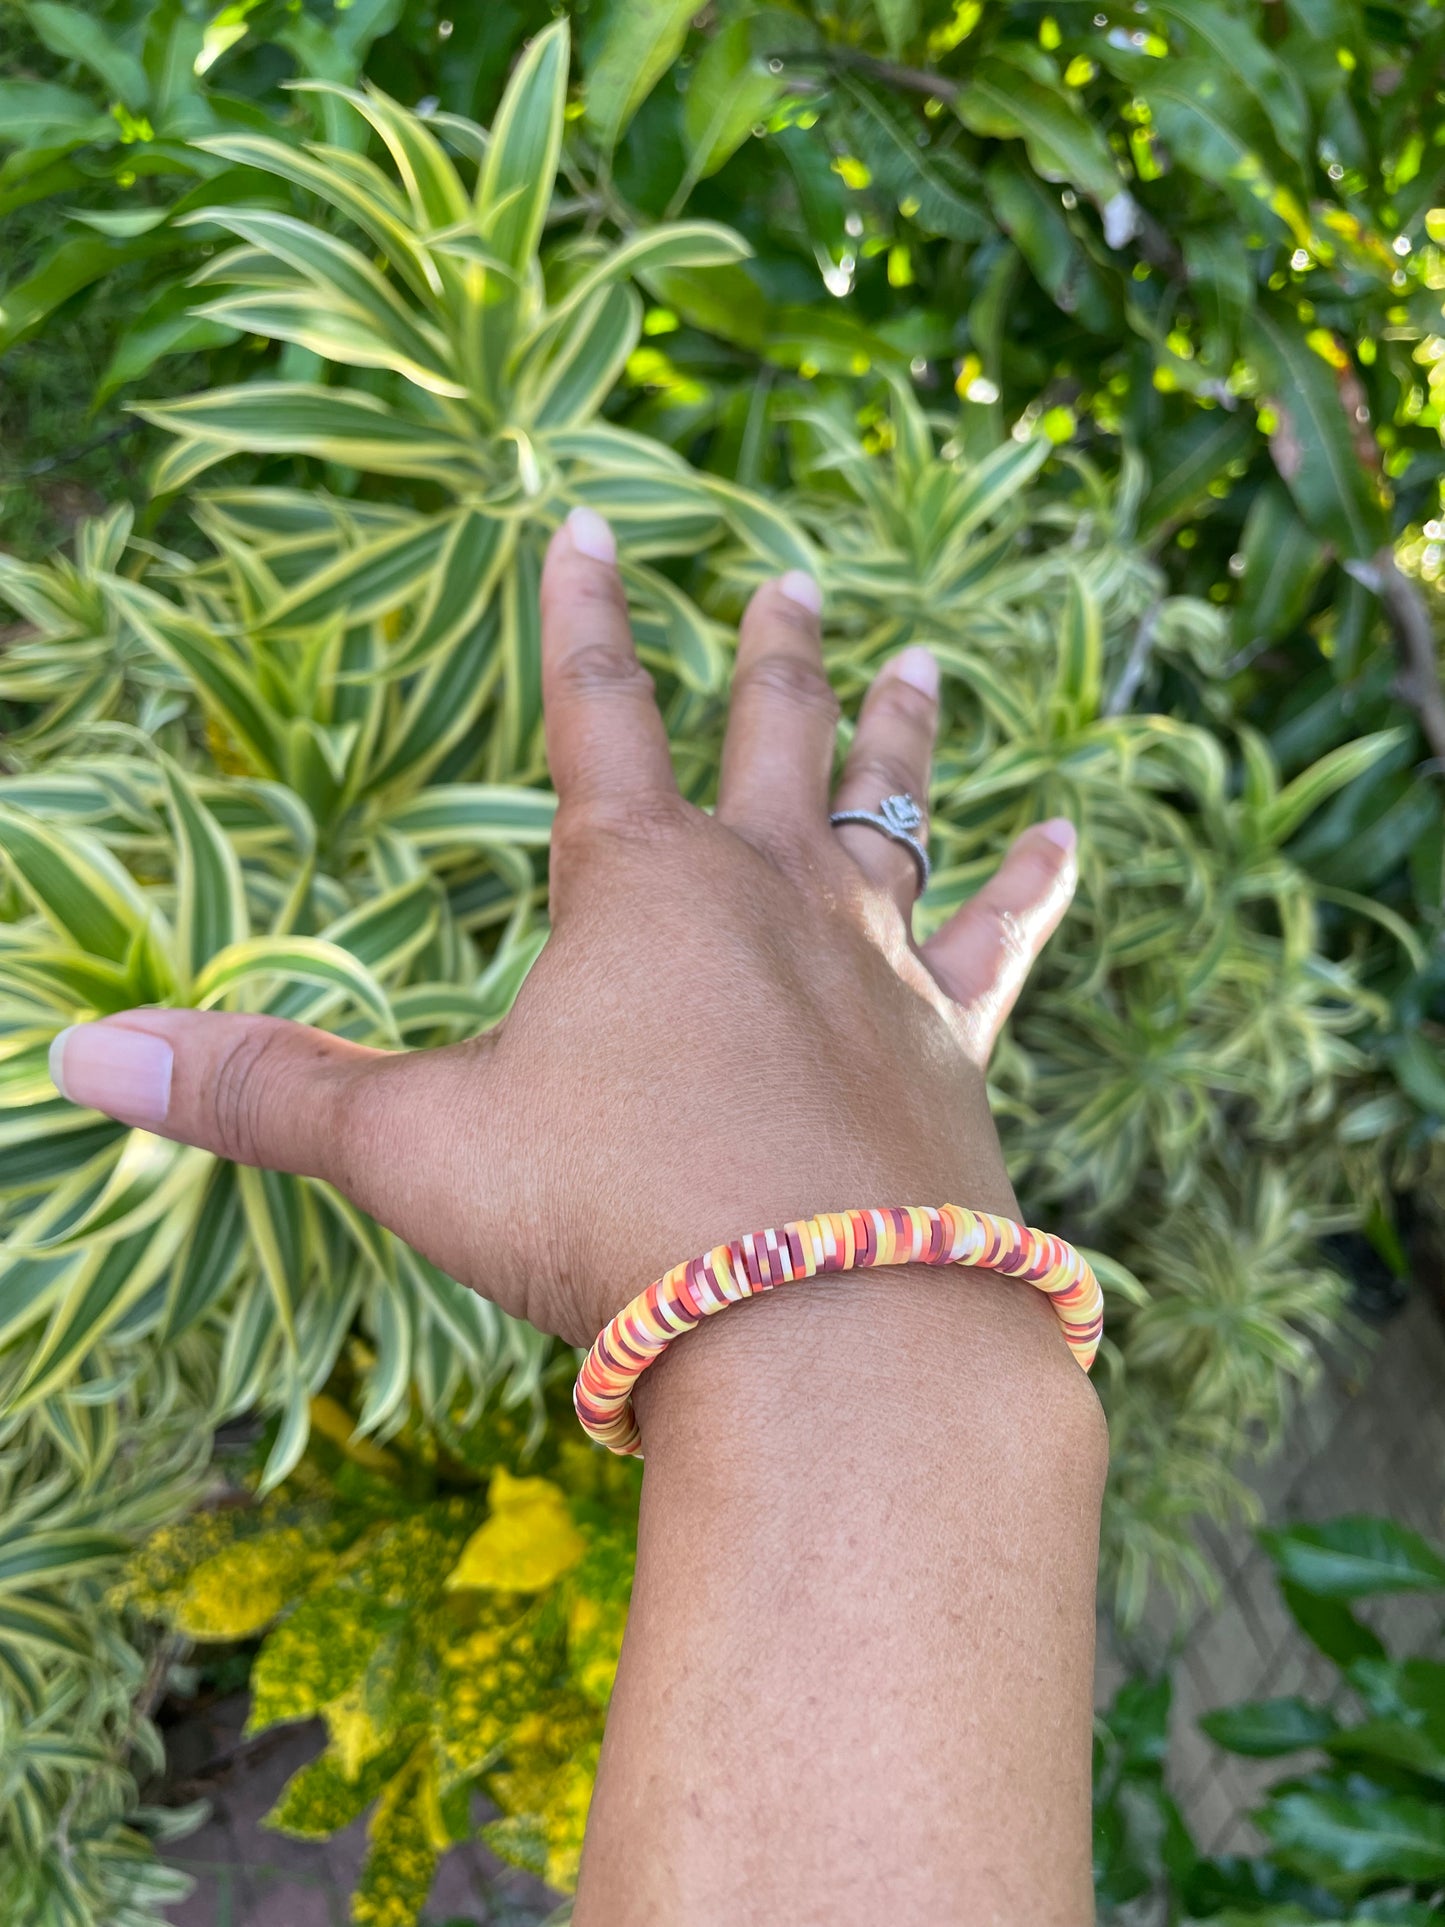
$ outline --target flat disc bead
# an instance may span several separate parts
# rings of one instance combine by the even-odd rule
[[[671,1269],[624,1308],[598,1336],[579,1373],[573,1396],[580,1424],[595,1441],[622,1455],[640,1454],[641,1441],[630,1399],[633,1384],[669,1343],[729,1303],[822,1273],[916,1262],[990,1269],[1032,1285],[1049,1296],[1071,1353],[1086,1372],[1092,1364],[1102,1332],[1103,1295],[1089,1263],[1062,1239],[989,1214],[954,1205],[853,1209],[786,1224],[780,1229],[750,1233]]]

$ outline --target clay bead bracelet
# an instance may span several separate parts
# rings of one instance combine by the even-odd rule
[[[585,1359],[574,1388],[574,1406],[588,1436],[619,1454],[639,1454],[640,1437],[632,1406],[632,1386],[671,1341],[727,1305],[796,1280],[858,1268],[915,1263],[977,1267],[1017,1278],[1048,1294],[1071,1352],[1085,1372],[1092,1366],[1102,1332],[1102,1292],[1088,1261],[1062,1239],[1003,1218],[955,1205],[846,1210],[750,1234],[673,1267],[620,1311],[599,1335]]]

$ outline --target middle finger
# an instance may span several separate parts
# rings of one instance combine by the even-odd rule
[[[717,810],[717,818],[761,848],[783,843],[823,845],[827,837],[827,798],[839,710],[823,664],[820,626],[821,590],[809,575],[793,572],[758,589],[745,612],[740,630],[731,705],[724,742]]]

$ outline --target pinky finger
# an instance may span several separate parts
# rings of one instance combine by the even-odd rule
[[[968,1013],[985,1062],[1037,958],[1067,911],[1076,884],[1076,835],[1073,825],[1060,817],[1028,829],[1013,844],[991,880],[922,946],[922,958],[943,990]]]

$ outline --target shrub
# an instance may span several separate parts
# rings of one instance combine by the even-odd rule
[[[566,1876],[606,1682],[565,1605],[600,1600],[615,1638],[626,1578],[560,1569],[488,1618],[494,1585],[445,1588],[465,1538],[505,1515],[509,1479],[547,1480],[546,1517],[614,1549],[631,1497],[545,1428],[548,1396],[570,1364],[312,1182],[240,1171],[60,1105],[44,1076],[45,1048],[61,1025],[138,1002],[231,1002],[404,1047],[449,1042],[501,1019],[545,935],[541,859],[552,814],[540,745],[535,590],[543,542],[572,502],[596,505],[617,524],[630,599],[690,795],[706,801],[715,777],[730,624],[750,583],[783,566],[815,567],[830,592],[829,666],[846,700],[899,644],[929,642],[945,669],[945,716],[933,796],[938,865],[922,923],[947,915],[1027,821],[1067,812],[1082,828],[1081,895],[993,1067],[994,1097],[1028,1208],[1095,1249],[1112,1306],[1101,1380],[1116,1441],[1105,1550],[1118,1610],[1137,1614],[1153,1577],[1181,1587],[1206,1575],[1191,1522],[1241,1503],[1231,1464],[1273,1432],[1341,1298],[1314,1234],[1362,1218],[1418,1153],[1419,1117],[1383,1074],[1395,990],[1423,962],[1419,936],[1397,909],[1354,896],[1343,940],[1317,870],[1351,835],[1361,792],[1413,752],[1383,693],[1369,734],[1298,726],[1281,753],[1237,716],[1227,618],[1171,585],[1139,533],[1143,471],[1130,461],[1114,477],[1044,433],[1000,437],[973,404],[926,408],[892,352],[868,386],[849,378],[858,338],[802,381],[751,387],[742,433],[701,420],[647,346],[688,289],[733,287],[746,244],[719,222],[637,220],[594,124],[565,148],[567,37],[561,22],[534,38],[491,125],[408,111],[374,88],[323,91],[334,136],[321,146],[232,125],[193,144],[232,171],[224,202],[191,206],[202,318],[278,347],[257,376],[144,408],[168,437],[139,535],[122,512],[81,530],[73,563],[0,561],[0,589],[26,627],[0,660],[0,697],[17,719],[0,784],[0,1305],[0,1419],[20,1452],[87,1427],[43,1505],[97,1504],[184,1373],[192,1468],[220,1420],[249,1410],[267,1421],[248,1506],[179,1524],[200,1490],[194,1473],[119,1528],[162,1527],[119,1594],[61,1576],[40,1601],[129,1640],[117,1679],[146,1665],[142,1606],[192,1638],[221,1627],[193,1610],[224,1529],[271,1578],[245,1609],[277,1719],[328,1708],[333,1739],[310,1822],[379,1800],[377,1869],[411,1855],[418,1883],[480,1781],[506,1813],[497,1843]],[[415,1696],[465,1637],[544,1626],[534,1668],[458,1757]],[[41,1849],[66,1790],[39,1780],[30,1816],[0,1839],[0,1878],[98,1920],[120,1900],[75,1895]],[[300,1633],[327,1610],[305,1535],[341,1554],[357,1672],[304,1686]],[[399,1531],[425,1542],[437,1577],[431,1607],[393,1622],[370,1558]],[[588,96],[612,138],[650,67],[619,24],[600,39]],[[360,1906],[400,1921],[422,1904],[380,1871]],[[101,1865],[127,1808],[117,1779],[97,1831]],[[29,1702],[0,1672],[6,1728]]]
[[[252,1669],[249,1732],[318,1714],[327,1722],[328,1748],[290,1779],[266,1824],[301,1838],[327,1838],[377,1803],[354,1909],[358,1922],[412,1922],[425,1902],[439,1853],[473,1834],[472,1795],[482,1789],[503,1809],[481,1832],[492,1848],[566,1890],[574,1884],[588,1800],[630,1592],[636,1508],[636,1468],[603,1458],[560,1427],[538,1451],[523,1427],[494,1411],[478,1424],[448,1423],[441,1432],[408,1426],[383,1449],[355,1441],[350,1414],[329,1398],[318,1405],[310,1455],[263,1506],[205,1513],[156,1534],[133,1565],[123,1590],[130,1604],[197,1641],[265,1636]]]
[[[1200,1857],[1165,1786],[1163,1770],[1169,1701],[1168,1679],[1127,1683],[1102,1723],[1096,1745],[1095,1871],[1104,1918],[1151,1895],[1172,1920],[1269,1923],[1281,1927],[1336,1920],[1423,1927],[1438,1917],[1445,1876],[1445,1664],[1431,1656],[1391,1659],[1377,1632],[1351,1611],[1356,1601],[1445,1590],[1445,1559],[1417,1535],[1383,1519],[1351,1518],[1264,1534],[1287,1603],[1302,1635],[1340,1671],[1339,1689],[1325,1705],[1289,1697],[1226,1708],[1206,1715],[1200,1725],[1220,1746],[1255,1760],[1309,1754],[1305,1767],[1273,1785],[1251,1818],[1269,1843],[1260,1855]]]

